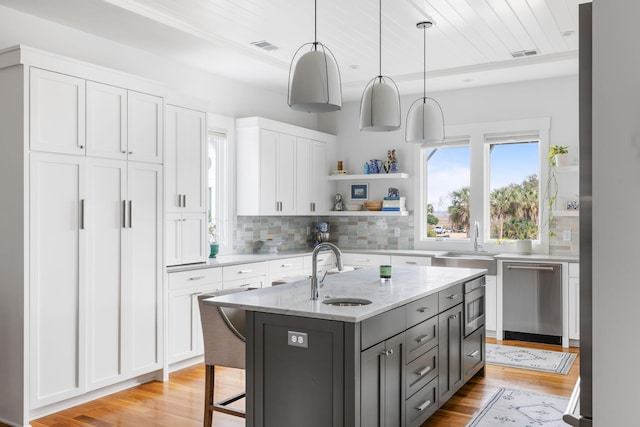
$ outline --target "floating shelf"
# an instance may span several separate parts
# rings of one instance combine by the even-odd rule
[[[409,177],[407,173],[381,173],[377,174],[339,174],[327,176],[329,180],[342,181],[352,181],[356,180],[361,181],[378,180],[401,179],[406,179]]]
[[[335,211],[325,212],[322,216],[351,216],[360,217],[373,216],[396,217],[404,217],[409,215],[411,213],[408,211],[397,212],[379,211],[369,211],[365,210],[363,211]]]

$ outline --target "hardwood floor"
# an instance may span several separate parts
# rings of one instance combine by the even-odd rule
[[[204,382],[204,364],[172,373],[169,383],[152,382],[32,421],[32,427],[60,427],[73,426],[96,427],[128,426],[197,427],[202,426]],[[422,427],[464,427],[499,387],[511,387],[565,396],[569,397],[579,375],[579,349],[572,348],[568,350],[578,355],[568,375],[552,374],[528,370],[487,365],[486,376],[474,378],[428,420]],[[244,384],[244,371],[221,368],[217,372],[216,396],[226,396],[241,390]],[[244,419],[216,412],[212,421],[215,427],[236,427],[245,425]],[[527,343],[504,340],[503,344],[550,350],[563,351],[560,346]],[[497,342],[489,338],[488,342]]]

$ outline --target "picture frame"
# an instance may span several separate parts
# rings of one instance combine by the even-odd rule
[[[567,201],[566,204],[566,210],[572,211],[576,211],[579,210],[579,201],[575,201],[571,200],[573,201]]]
[[[364,183],[360,183],[358,184],[351,184],[351,189],[350,193],[352,201],[353,200],[368,200],[368,184]]]

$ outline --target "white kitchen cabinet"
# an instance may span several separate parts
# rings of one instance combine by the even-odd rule
[[[268,286],[267,282],[268,266],[267,262],[255,262],[236,265],[225,266],[222,268],[223,282],[223,289],[238,288],[238,287],[259,288]]]
[[[342,259],[343,265],[347,266],[358,267],[377,267],[381,265],[391,265],[391,256],[387,255],[378,254],[356,253],[342,253]]]
[[[209,268],[173,273],[169,273],[169,317],[168,322],[169,326],[168,337],[168,363],[173,364],[202,355],[204,351],[200,317],[198,305],[198,295],[222,289],[222,268]]]
[[[431,266],[431,257],[425,256],[409,256],[391,255],[391,265],[404,266]]]
[[[29,266],[30,288],[30,358],[25,354],[25,359],[30,361],[30,407],[38,407],[84,393],[85,376],[84,361],[86,327],[85,290],[85,273],[86,235],[83,225],[83,206],[86,196],[84,159],[80,157],[42,153],[32,153],[30,161],[30,183],[29,244],[31,261]]]
[[[301,278],[306,275],[304,269],[304,257],[292,257],[282,259],[272,260],[267,262],[268,270],[268,277],[267,282],[269,286],[273,284],[273,282],[278,281]]]
[[[329,210],[329,199],[326,188],[327,184],[326,174],[327,172],[327,148],[325,143],[304,138],[297,138],[296,147],[296,215],[312,215],[325,212]]]
[[[486,277],[485,296],[485,330],[495,332],[497,329],[497,276],[493,275],[487,275]]]
[[[126,160],[128,151],[127,136],[127,90],[110,85],[89,81],[86,90],[86,106],[87,122],[86,126],[87,136],[87,147],[86,152],[88,156]]]
[[[30,110],[29,128],[30,132],[30,149],[35,150],[80,155],[85,154],[85,80],[59,73],[32,67],[29,72],[30,82],[29,102]]]
[[[237,193],[237,207],[238,215],[312,215],[327,209],[330,201],[326,179],[326,165],[329,149],[327,144],[335,142],[335,137],[306,129],[261,118],[251,117],[236,120],[237,134]]]
[[[165,239],[166,265],[171,266],[202,262],[206,261],[209,254],[209,248],[206,231],[207,227],[207,217],[206,213],[166,213],[166,224]]]
[[[580,294],[579,263],[570,263],[569,266],[568,291],[569,304],[569,330],[568,332],[570,340],[580,340]]]
[[[127,152],[129,160],[142,162],[159,163],[163,163],[163,98],[148,94],[129,90],[127,96],[127,142]]]
[[[337,268],[337,262],[335,254],[330,250],[322,251],[317,255],[317,273],[320,278],[327,271]],[[303,271],[304,275],[311,275],[313,270],[312,255],[306,255],[303,260],[304,264],[304,267]],[[344,258],[342,258],[343,262],[343,265],[347,265],[344,262]]]

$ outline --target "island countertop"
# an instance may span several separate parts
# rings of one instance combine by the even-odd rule
[[[357,323],[384,312],[438,292],[456,284],[463,283],[485,274],[487,270],[479,269],[440,267],[421,267],[417,266],[405,267],[394,267],[391,281],[380,281],[378,268],[368,268],[326,276],[323,286],[319,288],[319,300],[310,301],[310,280],[306,280],[203,300],[205,304],[238,308],[253,311]],[[371,304],[359,306],[333,306],[321,303],[328,298],[354,298],[371,300]]]

